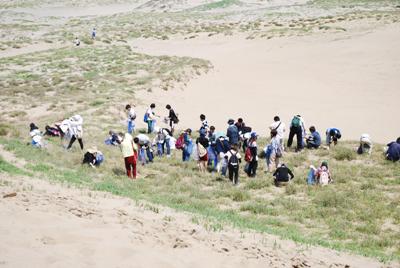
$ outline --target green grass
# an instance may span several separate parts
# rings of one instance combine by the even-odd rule
[[[274,234],[297,242],[349,251],[368,256],[376,257],[383,261],[399,259],[399,230],[383,228],[385,222],[390,222],[394,225],[400,225],[399,196],[395,194],[400,188],[400,165],[384,161],[380,150],[376,151],[366,160],[367,164],[358,162],[365,157],[356,155],[354,160],[336,160],[334,151],[352,147],[353,143],[343,143],[318,159],[314,164],[327,159],[334,176],[335,183],[327,187],[309,187],[305,182],[307,167],[311,162],[308,157],[317,158],[319,151],[305,152],[301,154],[289,154],[284,161],[295,171],[295,181],[287,187],[277,188],[273,186],[271,175],[260,172],[256,179],[245,178],[241,172],[240,187],[234,187],[225,179],[221,181],[219,176],[198,173],[195,163],[181,163],[177,158],[165,159],[156,159],[156,163],[138,169],[142,178],[135,181],[128,180],[124,174],[122,158],[118,149],[113,147],[101,148],[106,156],[106,162],[97,170],[80,165],[81,154],[72,152],[66,153],[62,148],[55,146],[59,141],[55,140],[52,148],[46,151],[32,148],[19,141],[2,138],[0,142],[17,156],[25,158],[30,163],[25,167],[28,171],[45,178],[99,191],[104,191],[138,200],[145,200],[158,204],[193,213],[201,217],[204,225],[211,230],[218,231],[227,224],[242,229],[247,229]],[[267,141],[261,140],[260,145]]]

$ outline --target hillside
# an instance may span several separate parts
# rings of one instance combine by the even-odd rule
[[[0,247],[0,263],[7,267],[26,266],[130,266],[133,261],[139,266],[165,266],[182,267],[204,265],[217,267],[295,267],[400,267],[400,164],[386,161],[383,155],[385,143],[398,138],[398,122],[391,117],[396,111],[399,89],[400,1],[334,0],[292,1],[202,0],[128,1],[60,1],[30,0],[26,1],[1,1],[0,7],[0,192],[2,196],[15,192],[17,196],[1,199],[0,233],[5,242]],[[259,150],[266,145],[270,120],[278,113],[286,124],[294,114],[301,113],[306,119],[307,127],[315,125],[322,135],[327,127],[339,126],[344,135],[338,146],[330,149],[306,150],[299,153],[289,150],[282,160],[294,171],[295,180],[285,188],[274,187],[271,173],[265,172],[265,160],[260,158],[257,178],[246,178],[241,166],[239,187],[234,187],[218,173],[199,173],[195,162],[181,163],[181,151],[174,151],[172,158],[156,158],[153,164],[139,167],[139,179],[132,181],[125,176],[123,159],[119,148],[104,145],[109,130],[126,131],[125,104],[134,104],[137,112],[138,133],[144,132],[143,113],[151,102],[157,103],[156,112],[162,117],[166,114],[165,105],[170,103],[180,115],[179,129],[200,127],[199,114],[206,113],[210,123],[225,132],[227,119],[241,117],[260,134]],[[71,151],[64,150],[65,144],[58,138],[46,138],[46,149],[36,149],[29,146],[28,125],[33,122],[42,128],[78,113],[84,118],[84,148],[96,146],[105,154],[105,163],[95,169],[81,165],[83,154],[75,143]],[[307,186],[306,181],[309,165],[317,166],[327,160],[335,182],[327,187]],[[358,137],[364,132],[370,133],[374,142],[373,154],[360,156],[355,153]],[[98,30],[96,39],[89,38],[93,26]],[[76,36],[82,41],[78,48],[72,44]]]

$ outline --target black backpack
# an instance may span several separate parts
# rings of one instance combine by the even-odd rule
[[[231,151],[230,151],[232,155],[231,156],[228,162],[228,165],[230,165],[234,167],[238,166],[239,163],[237,155],[237,153],[238,152],[234,153]]]

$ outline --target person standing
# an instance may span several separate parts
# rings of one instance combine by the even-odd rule
[[[239,185],[239,165],[241,162],[241,156],[239,152],[238,153],[238,148],[237,144],[233,144],[231,148],[226,154],[225,157],[228,164],[228,172],[230,181],[235,185]]]
[[[272,172],[273,168],[277,169],[279,165],[280,159],[283,155],[283,149],[281,143],[280,144],[281,139],[278,135],[277,131],[276,130],[272,130],[270,134],[271,134],[271,143],[270,147],[271,149],[269,157],[268,166],[269,173],[270,172]]]
[[[203,129],[207,132],[205,133],[208,133],[209,129],[208,121],[206,120],[206,116],[203,114],[201,114],[200,117],[201,125],[200,130]]]
[[[229,144],[231,145],[240,143],[239,142],[239,132],[237,127],[234,123],[234,121],[233,119],[229,119],[228,122],[227,136],[229,139]]]
[[[210,129],[208,134],[208,138],[210,146],[208,148],[208,165],[213,166],[213,171],[215,171],[217,170],[218,160],[218,155],[216,149],[217,137],[215,132],[215,128],[214,126],[210,126]]]
[[[189,128],[187,129],[186,129],[182,135],[184,146],[183,144],[182,157],[183,162],[189,161],[192,153],[193,147],[193,143],[191,137],[192,130]]]
[[[200,132],[200,136],[201,137],[197,138],[196,142],[198,157],[199,158],[198,163],[200,172],[205,172],[207,168],[208,156],[208,152],[207,152],[209,145],[209,141],[206,136],[206,131],[203,129],[201,129]]]
[[[136,179],[137,175],[137,147],[133,142],[133,140],[132,136],[128,133],[126,133],[123,138],[121,142],[120,146],[124,159],[124,160],[126,171],[127,176],[132,179]]]
[[[303,137],[305,137],[304,132],[304,122],[301,116],[299,115],[295,115],[297,116],[294,116],[291,122],[290,127],[289,137],[288,139],[287,146],[289,149],[292,145],[294,136],[296,135],[297,143],[296,152],[301,151],[303,148]]]
[[[83,142],[82,136],[83,138],[83,118],[79,115],[74,115],[69,119],[70,125],[70,130],[69,128],[71,135],[71,139],[67,148],[67,150],[70,149],[75,141],[78,140],[81,149],[82,151],[84,147]]]
[[[144,117],[144,121],[147,123],[148,129],[147,133],[149,134],[153,133],[156,121],[155,118],[156,116],[154,110],[156,107],[156,106],[153,102],[147,110]]]
[[[92,35],[91,36],[93,40],[96,38],[96,28],[93,28],[92,31]]]
[[[178,125],[179,120],[176,113],[175,112],[169,104],[165,106],[167,107],[166,108],[169,112],[168,117],[170,129],[171,135],[172,136],[174,132],[175,126],[177,123]]]
[[[275,116],[274,118],[274,122],[269,127],[271,131],[276,129],[278,137],[280,138],[280,142],[282,146],[283,150],[284,138],[284,134],[286,130],[286,124],[281,121],[279,116]]]
[[[134,133],[135,129],[135,123],[136,115],[135,111],[131,106],[130,104],[127,104],[125,108],[127,112],[128,118],[127,120],[128,124],[128,130],[127,128],[128,133],[132,135]]]
[[[246,155],[248,155],[247,159],[248,165],[246,172],[247,170],[247,175],[250,177],[255,177],[258,165],[257,145],[257,136],[256,132],[252,132],[250,138],[248,142],[248,146],[246,150]]]

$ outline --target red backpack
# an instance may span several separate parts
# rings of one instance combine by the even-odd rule
[[[250,148],[251,147],[247,147],[245,153],[245,161],[248,162],[252,161],[252,154]]]
[[[181,134],[176,141],[175,146],[176,149],[183,149],[184,145],[184,134]]]

